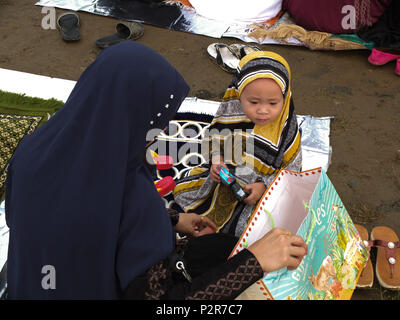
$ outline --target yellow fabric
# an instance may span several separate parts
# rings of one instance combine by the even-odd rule
[[[263,126],[255,125],[253,131],[255,135],[261,136],[277,146],[281,137],[283,129],[289,113],[291,98],[291,74],[290,67],[286,60],[283,57],[276,53],[268,51],[254,51],[241,59],[238,68],[238,74],[245,65],[253,59],[262,58],[268,58],[280,62],[287,70],[289,77],[288,87],[281,114],[277,119]],[[273,80],[278,84],[282,91],[284,90],[284,85],[280,79],[273,74],[257,73],[247,78],[238,88],[232,87],[227,89],[224,96],[224,100],[240,99],[241,94],[246,86],[257,79],[268,78]],[[300,136],[298,132],[295,142],[286,153],[283,159],[283,164],[287,164],[297,153],[300,146]],[[263,169],[264,165],[256,159],[252,160],[248,155],[245,159],[246,163],[250,161],[255,164],[255,169],[259,172],[265,174],[270,174],[276,171],[275,169],[269,167]],[[220,118],[216,121],[223,123]],[[226,123],[229,120],[225,120]]]

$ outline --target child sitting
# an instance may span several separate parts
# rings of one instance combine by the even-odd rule
[[[175,201],[187,212],[194,212],[208,217],[215,223],[219,232],[231,233],[239,237],[244,230],[255,206],[262,196],[281,168],[297,171],[301,171],[302,161],[299,131],[290,88],[290,67],[284,58],[274,52],[256,51],[247,55],[240,61],[238,69],[210,126],[208,137],[204,139],[203,145],[208,146],[209,151],[207,159],[211,160],[211,164],[206,166],[202,165],[194,168],[178,181],[174,193]],[[237,201],[230,189],[221,183],[219,172],[220,166],[227,168],[232,173],[248,195],[243,202]]]

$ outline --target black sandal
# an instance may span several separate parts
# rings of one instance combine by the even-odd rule
[[[135,40],[140,38],[144,33],[144,28],[142,24],[137,22],[121,22],[116,24],[116,33],[109,36],[104,37],[100,39],[96,40],[96,46],[102,49],[116,44],[128,40]]]
[[[231,73],[236,73],[237,69],[240,59],[232,49],[231,47],[223,43],[213,43],[208,46],[207,51],[211,58],[225,71]]]
[[[78,14],[74,12],[68,12],[63,14],[62,14],[58,17],[57,21],[57,25],[61,33],[62,37],[63,40],[67,42],[72,42],[80,40],[80,29],[79,31],[80,23],[80,18]]]

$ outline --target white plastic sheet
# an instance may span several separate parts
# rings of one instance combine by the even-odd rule
[[[193,6],[197,13],[203,16],[220,21],[233,22],[254,23],[267,21],[277,16],[277,14],[282,10],[282,0],[271,0],[267,1],[263,0],[249,0],[245,1],[241,0],[190,0],[191,5]]]
[[[181,7],[179,16],[172,16],[169,22],[152,20],[153,14],[147,13],[143,15],[136,10],[135,7],[129,7],[129,1],[118,2],[120,7],[116,6],[116,2],[112,0],[39,0],[35,5],[47,7],[54,7],[69,10],[78,11],[82,11],[104,16],[110,16],[118,19],[139,21],[170,29],[208,36],[214,38],[231,37],[239,39],[245,42],[259,43],[260,41],[247,36],[251,25],[258,22],[258,19],[250,19],[249,16],[244,21],[239,19],[230,22],[226,19],[218,20],[218,15],[212,16],[205,16],[190,8]],[[292,37],[286,40],[288,44],[298,46],[304,46],[302,42]],[[277,41],[266,37],[261,43],[264,44],[281,44]],[[279,12],[278,7],[275,3],[271,8],[271,12]],[[215,3],[216,6],[220,6],[220,0],[213,0],[209,3]],[[243,5],[248,6],[247,2],[239,1]],[[264,20],[259,20],[267,21],[272,17],[269,17]],[[222,12],[214,7],[215,11]],[[150,10],[157,10],[155,7]],[[258,3],[263,3],[261,2],[257,0]],[[238,14],[242,13],[239,10]]]

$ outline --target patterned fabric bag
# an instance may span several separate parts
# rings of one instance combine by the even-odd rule
[[[304,239],[308,246],[308,253],[296,270],[290,271],[285,268],[266,274],[243,294],[237,299],[294,299],[298,300],[313,299],[346,300],[350,299],[369,254],[362,241],[351,219],[331,182],[322,168],[299,173],[287,170],[281,170],[256,207],[245,230],[231,255],[235,254],[253,243],[274,227],[278,227],[288,230]]]

